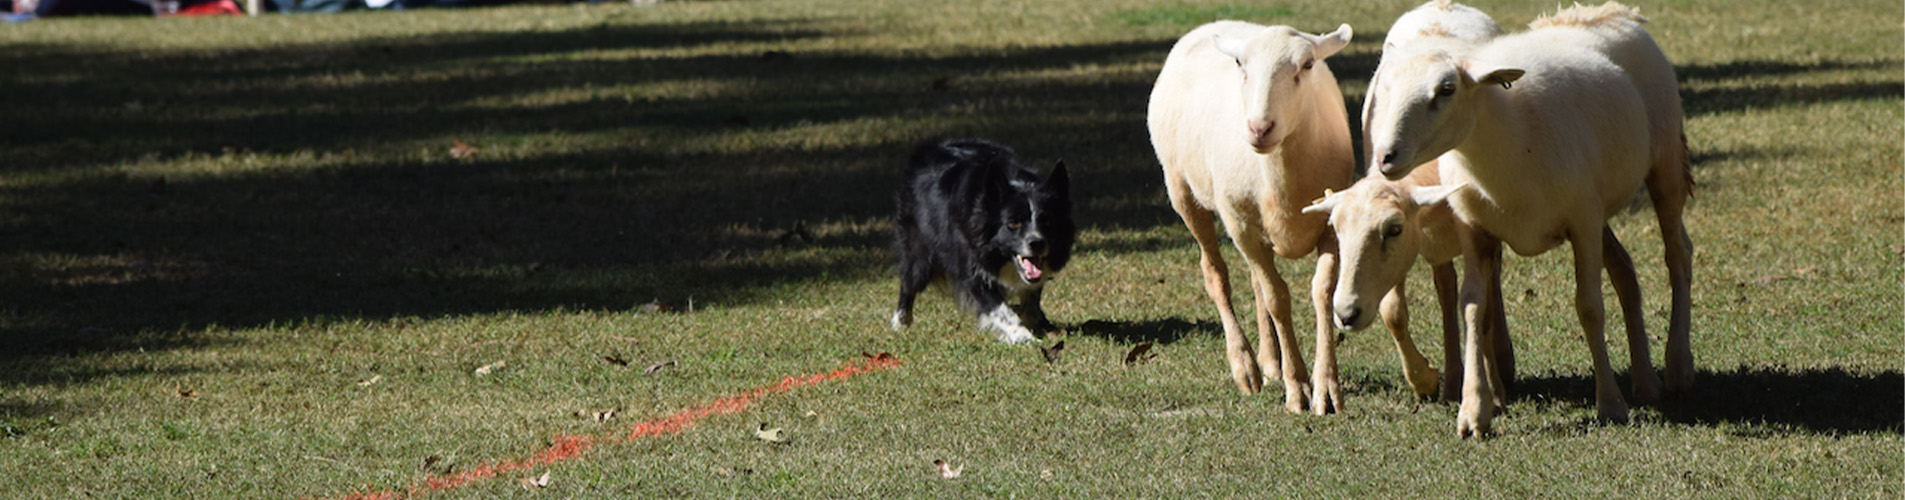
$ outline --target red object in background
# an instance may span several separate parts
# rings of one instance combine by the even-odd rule
[[[244,11],[232,0],[218,0],[213,2],[200,3],[180,8],[168,16],[208,16],[231,15],[244,15]]]

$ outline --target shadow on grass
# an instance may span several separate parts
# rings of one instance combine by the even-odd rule
[[[1161,62],[1172,40],[986,49],[951,56],[798,49],[798,42],[858,34],[824,20],[598,26],[565,31],[469,32],[258,48],[173,51],[49,44],[16,44],[0,55],[7,98],[0,100],[0,171],[29,180],[1,187],[0,298],[0,362],[56,355],[206,345],[191,331],[210,325],[238,328],[351,318],[382,319],[558,309],[625,310],[653,299],[735,305],[767,300],[797,285],[888,276],[886,221],[902,160],[912,145],[937,134],[1004,138],[1034,165],[1062,157],[1072,164],[1079,206],[1117,208],[1078,211],[1083,227],[1146,229],[1180,224],[1168,207],[1124,202],[1134,196],[1163,197],[1143,115],[1153,75],[1128,71],[1069,78],[1079,68]],[[814,146],[777,138],[809,127],[861,123],[876,129],[911,120],[932,120],[917,137]],[[1119,341],[1169,342],[1218,330],[1213,324],[1166,320],[1103,324],[1086,332]],[[1365,81],[1375,65],[1378,32],[1330,61],[1343,83]],[[1185,237],[1114,243],[1087,251],[1124,253],[1183,247],[1184,260],[1196,255]],[[136,171],[140,162],[229,172],[174,178]],[[1879,96],[1875,85],[1800,90],[1821,99]],[[1755,96],[1693,96],[1689,106],[1772,105]],[[489,151],[460,161],[444,157],[452,139],[470,139]],[[301,155],[325,158],[322,166],[275,168],[257,162]],[[1748,65],[1691,72],[1799,71],[1788,67]],[[584,136],[578,145],[534,145],[535,136]],[[657,99],[647,85],[707,88]],[[815,237],[786,245],[780,237],[803,224]],[[692,55],[627,55],[628,50],[684,49]],[[524,143],[515,154],[492,153],[512,141]],[[1344,100],[1353,120],[1361,102]]]
[[[1206,336],[1222,336],[1222,326],[1216,323],[1203,321],[1192,322],[1177,318],[1142,321],[1121,321],[1089,320],[1073,328],[1074,334],[1101,338],[1117,344],[1135,344],[1145,342],[1160,344],[1171,344],[1186,338]]]
[[[1726,372],[1701,371],[1697,376],[1693,393],[1667,399],[1653,406],[1667,422],[1681,425],[1742,428],[1744,433],[1802,433],[1825,434],[1866,433],[1905,434],[1905,374],[1895,370],[1871,374],[1850,372],[1842,368],[1796,369],[1741,366]],[[1594,405],[1592,377],[1557,375],[1520,376],[1516,383],[1516,399],[1523,402],[1545,401],[1592,409]],[[1627,388],[1628,381],[1623,373],[1620,387]]]

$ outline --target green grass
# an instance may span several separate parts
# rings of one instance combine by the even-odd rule
[[[52,19],[0,28],[0,363],[0,474],[11,498],[334,497],[362,489],[401,490],[430,473],[534,455],[555,436],[605,432],[796,374],[827,370],[866,351],[897,354],[900,368],[766,397],[742,414],[708,418],[686,432],[600,448],[552,467],[550,488],[525,492],[508,476],[436,497],[1401,497],[1900,497],[1905,445],[1904,181],[1905,96],[1898,5],[1867,1],[1637,2],[1680,74],[1699,186],[1687,217],[1695,240],[1694,332],[1699,393],[1635,413],[1632,425],[1594,424],[1589,370],[1568,294],[1567,251],[1509,260],[1505,284],[1523,380],[1493,439],[1456,439],[1451,406],[1411,397],[1384,332],[1351,332],[1341,347],[1348,412],[1326,417],[1284,414],[1279,390],[1242,397],[1231,387],[1190,239],[1165,202],[1142,119],[1149,86],[1175,36],[1208,17],[1235,15],[1316,32],[1350,22],[1358,36],[1331,64],[1357,107],[1386,25],[1416,2],[998,2],[818,0],[540,6],[226,19]],[[1064,360],[1049,366],[1033,347],[996,345],[941,294],[925,296],[915,327],[902,334],[884,328],[895,287],[887,246],[892,188],[911,145],[944,134],[1002,138],[1035,163],[1066,159],[1079,197],[1080,255],[1047,293],[1048,312],[1071,331]],[[1666,281],[1652,215],[1644,205],[1613,224],[1640,264],[1650,326],[1665,325]],[[1472,2],[1512,28],[1552,8],[1551,4]],[[1425,273],[1416,273],[1415,331],[1438,332]],[[1124,352],[1142,340],[1159,342],[1155,361],[1121,368]],[[788,430],[792,444],[768,445],[750,432],[762,422]],[[1283,263],[1292,283],[1308,283],[1310,261]],[[934,458],[965,468],[959,480],[937,479]],[[608,425],[575,414],[614,408]],[[464,159],[451,156],[455,140],[479,149]],[[678,312],[642,313],[657,298]],[[781,241],[802,226],[812,241]]]

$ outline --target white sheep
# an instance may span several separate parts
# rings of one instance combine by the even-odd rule
[[[1471,48],[1486,42],[1503,33],[1502,28],[1486,12],[1448,0],[1431,0],[1398,17],[1385,36],[1376,74],[1381,74],[1380,68],[1392,60],[1406,58],[1411,55],[1432,50],[1441,50],[1457,57],[1464,55]],[[1373,100],[1366,94],[1361,119],[1368,124]],[[1375,88],[1373,75],[1368,88]],[[1368,144],[1366,134],[1364,145]]]
[[[1440,185],[1439,166],[1433,161],[1418,167],[1398,181],[1389,181],[1377,173],[1359,180],[1347,190],[1333,193],[1303,210],[1307,213],[1328,213],[1331,228],[1338,243],[1340,260],[1331,305],[1338,329],[1353,331],[1367,327],[1374,319],[1368,312],[1376,309],[1396,342],[1406,378],[1419,396],[1436,395],[1438,373],[1415,348],[1410,331],[1406,284],[1407,275],[1418,256],[1431,267],[1443,325],[1444,366],[1452,368],[1440,380],[1442,398],[1454,399],[1461,389],[1460,357],[1460,325],[1456,303],[1457,283],[1454,259],[1462,254],[1455,233],[1455,216],[1443,200],[1455,187]],[[1489,353],[1497,380],[1512,380],[1512,348],[1508,346],[1505,317],[1499,306],[1490,308],[1490,327],[1494,328],[1494,351]],[[1379,298],[1379,307],[1369,307]]]
[[[1595,47],[1628,72],[1637,85],[1647,109],[1651,142],[1651,166],[1647,186],[1662,233],[1672,295],[1672,312],[1665,355],[1666,391],[1679,394],[1691,390],[1694,373],[1694,359],[1690,344],[1690,297],[1692,242],[1684,226],[1683,211],[1694,184],[1684,129],[1684,116],[1673,66],[1643,25],[1648,20],[1635,9],[1610,0],[1600,6],[1575,6],[1529,23],[1531,29],[1568,26],[1578,29],[1560,31],[1559,35],[1575,35],[1571,42]],[[1633,314],[1629,326],[1631,357],[1649,361],[1638,314]],[[1642,387],[1642,381],[1657,381],[1651,366],[1645,366],[1645,376],[1634,376],[1637,399],[1652,400],[1659,389]],[[1633,301],[1638,302],[1637,284]],[[1642,367],[1636,366],[1634,373],[1640,374]]]
[[[1368,125],[1371,146],[1370,168],[1396,180],[1432,158],[1441,161],[1441,184],[1459,187],[1446,200],[1455,213],[1466,269],[1460,297],[1465,328],[1463,397],[1457,420],[1458,434],[1487,433],[1496,404],[1485,353],[1491,331],[1482,327],[1497,293],[1502,243],[1523,255],[1536,255],[1567,241],[1573,248],[1577,310],[1593,360],[1599,418],[1624,422],[1628,407],[1615,383],[1605,351],[1600,269],[1611,250],[1619,247],[1604,222],[1621,209],[1645,180],[1660,210],[1664,238],[1687,242],[1679,217],[1688,184],[1687,162],[1656,163],[1653,156],[1659,132],[1653,130],[1643,87],[1660,82],[1642,82],[1610,57],[1606,45],[1580,43],[1606,30],[1567,21],[1496,39],[1461,58],[1437,51],[1415,55],[1381,69],[1371,93],[1378,101]],[[1678,261],[1670,255],[1668,265],[1673,276],[1690,275],[1690,260]],[[1632,22],[1610,15],[1592,22]]]
[[[1334,340],[1327,305],[1335,267],[1334,245],[1324,237],[1325,217],[1300,213],[1303,206],[1329,189],[1347,187],[1355,165],[1342,93],[1324,59],[1340,51],[1352,37],[1347,24],[1328,35],[1309,35],[1285,26],[1266,27],[1237,21],[1219,21],[1193,29],[1175,44],[1165,62],[1151,96],[1147,120],[1172,204],[1198,242],[1206,291],[1218,307],[1226,338],[1226,354],[1234,382],[1246,394],[1259,392],[1265,374],[1284,381],[1287,410],[1299,412],[1309,405],[1319,414],[1341,409],[1341,394],[1336,372]],[[1274,257],[1299,258],[1312,253],[1318,254],[1312,297],[1316,303],[1317,356],[1311,377],[1304,374],[1291,319],[1289,288],[1276,269]],[[1212,215],[1218,215],[1247,263],[1258,307],[1259,352],[1253,354],[1231,308],[1228,271],[1221,257]]]

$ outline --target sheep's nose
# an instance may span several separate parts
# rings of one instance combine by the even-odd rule
[[[1341,308],[1335,313],[1340,327],[1344,329],[1351,329],[1357,326],[1361,318],[1362,310],[1358,307]]]
[[[1394,151],[1388,151],[1383,154],[1381,158],[1381,164],[1386,165],[1390,165],[1394,163],[1396,159],[1396,155]]]
[[[1247,125],[1253,137],[1260,138],[1264,138],[1268,136],[1274,131],[1276,124],[1274,121],[1250,120]]]

